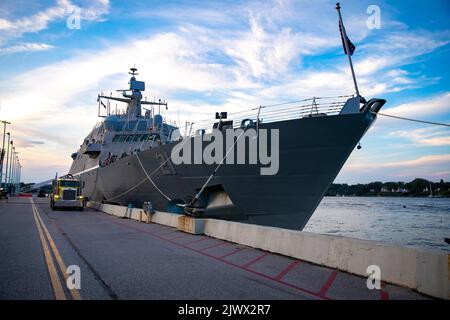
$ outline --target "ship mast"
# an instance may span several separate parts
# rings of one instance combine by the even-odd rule
[[[152,105],[165,106],[167,109],[167,103],[160,100],[158,102],[142,101],[142,91],[145,91],[145,82],[136,80],[136,75],[138,75],[136,67],[132,67],[128,73],[132,76],[131,77],[129,83],[129,89],[115,90],[122,93],[123,98],[118,97],[106,96],[102,94],[98,95],[97,101],[103,105],[102,99],[117,101],[127,103],[127,109],[126,116],[129,118],[137,118],[141,117],[141,105]]]

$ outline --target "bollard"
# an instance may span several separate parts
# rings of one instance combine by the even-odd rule
[[[143,203],[143,209],[147,217],[147,219],[146,223],[149,224],[151,221],[151,217],[155,212],[152,205],[150,201],[148,201]]]

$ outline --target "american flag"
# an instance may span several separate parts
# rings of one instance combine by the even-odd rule
[[[342,28],[341,21],[339,23],[339,27],[342,41],[344,50],[344,52],[347,56],[346,44],[345,46],[343,30]],[[354,44],[350,41],[350,40],[346,35],[346,38],[350,52],[350,55],[354,55],[353,54],[356,48]]]

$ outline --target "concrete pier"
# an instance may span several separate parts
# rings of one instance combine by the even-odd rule
[[[386,282],[410,288],[431,296],[443,299],[450,299],[450,255],[443,252],[387,244],[379,242],[339,236],[323,235],[305,232],[212,219],[195,219],[191,217],[163,212],[155,212],[154,216],[158,218],[154,222],[178,228],[178,230],[194,234],[204,234],[208,236],[279,254],[358,275],[366,277],[369,265],[379,267],[382,279]],[[122,216],[125,207],[101,204],[91,202],[87,205],[113,215]],[[134,220],[142,209],[133,209],[129,217]]]
[[[218,224],[218,220],[193,221],[189,218],[161,212],[148,216],[142,210],[92,203],[83,212],[63,210],[51,211],[47,199],[11,198],[8,203],[0,201],[0,299],[53,299],[63,297],[67,299],[312,299],[428,299],[432,298],[407,287],[384,282],[383,276],[380,290],[367,288],[367,276],[356,275],[338,268],[312,263],[289,252],[279,254],[281,242],[298,240],[289,232],[282,240],[265,229],[258,239],[246,225],[241,226]],[[81,272],[81,290],[67,290],[63,268],[77,265]],[[54,283],[58,283],[62,290],[56,297]],[[264,238],[265,244],[263,249],[254,248],[260,246]],[[322,243],[315,245],[320,252]],[[350,254],[341,260],[352,259]],[[427,256],[422,256],[423,261],[429,261]],[[299,248],[296,252],[308,252]],[[53,273],[49,261],[53,261]],[[307,245],[306,239],[300,247]],[[249,243],[239,245],[238,241]],[[354,255],[359,249],[355,248]]]

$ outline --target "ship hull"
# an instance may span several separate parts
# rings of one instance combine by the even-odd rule
[[[260,175],[261,165],[237,164],[223,164],[208,185],[201,199],[206,207],[203,216],[235,221],[300,230],[304,227],[358,142],[374,121],[376,116],[369,112],[352,114],[305,118],[269,123],[260,125],[260,129],[279,129],[279,169],[276,175]],[[192,198],[202,187],[217,165],[195,164],[174,165],[169,159],[175,143],[170,143],[123,158],[105,167],[99,167],[79,175],[83,186],[83,195],[91,200],[109,203],[139,207],[146,201],[150,201],[155,209],[163,211],[173,211],[175,202],[189,203]],[[147,178],[146,173],[151,177],[152,182]]]

